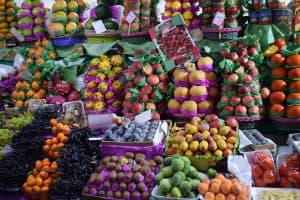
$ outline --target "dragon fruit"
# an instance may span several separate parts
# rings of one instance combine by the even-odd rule
[[[55,89],[56,93],[62,96],[69,94],[72,88],[72,84],[70,82],[64,81],[59,81],[59,82],[55,84]]]

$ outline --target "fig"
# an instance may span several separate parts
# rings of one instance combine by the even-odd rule
[[[96,172],[99,173],[103,170],[104,166],[101,164],[96,168]]]
[[[114,192],[110,190],[108,192],[107,190],[106,197],[111,198],[113,198],[114,194],[113,196]]]
[[[90,194],[92,196],[96,196],[98,192],[96,188],[91,188],[90,191],[89,195]]]
[[[141,157],[141,158],[145,159],[145,155],[140,153],[137,153],[135,156],[135,158]]]
[[[135,191],[132,195],[132,199],[135,200],[139,200],[141,195],[140,194],[139,192]]]
[[[132,192],[135,191],[136,187],[136,184],[134,183],[130,183],[128,186],[128,191]]]
[[[118,172],[117,176],[117,180],[120,181],[122,181],[125,176],[126,175],[122,172]]]
[[[104,177],[100,174],[98,174],[95,179],[95,183],[98,185],[99,185],[104,181]]]
[[[141,163],[141,165],[146,166],[150,166],[150,162],[146,160],[142,160]]]
[[[150,160],[149,163],[151,167],[152,167],[156,166],[156,162],[154,160]],[[147,166],[146,164],[145,166]]]
[[[134,171],[132,172],[136,172],[140,171],[141,167],[141,165],[137,164],[138,165],[134,165],[132,169]]]
[[[145,184],[141,182],[142,183],[138,183],[137,188],[141,193],[147,190],[147,188]]]
[[[123,171],[123,169],[121,165],[119,164],[117,164],[115,169],[118,173],[119,172]]]
[[[126,173],[123,179],[125,182],[128,181],[130,181],[133,175],[133,174],[131,171],[130,173]]]
[[[88,186],[85,186],[83,190],[84,195],[85,194],[89,194],[90,192],[90,190]]]
[[[149,191],[144,191],[141,196],[142,200],[146,200],[150,199],[151,194],[150,193]]]
[[[111,185],[109,181],[105,181],[103,185],[103,189],[107,191],[110,190]]]
[[[140,171],[143,175],[146,175],[150,169],[148,166],[143,166]]]
[[[140,172],[136,172],[133,177],[133,180],[138,183],[139,182],[143,181],[143,176]]]

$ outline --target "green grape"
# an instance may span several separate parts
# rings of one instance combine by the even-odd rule
[[[5,146],[6,144],[10,144],[12,142],[12,138],[14,134],[11,130],[7,129],[0,129],[0,148]]]
[[[26,113],[18,117],[14,117],[6,121],[5,126],[10,129],[20,129],[25,126],[31,123],[33,119],[33,118],[32,114],[28,113]]]

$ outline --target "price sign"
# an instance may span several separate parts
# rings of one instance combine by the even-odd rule
[[[221,26],[224,22],[225,17],[225,13],[223,12],[217,12],[212,22],[214,25]]]
[[[106,27],[104,26],[106,25],[104,25],[102,20],[99,20],[92,23],[92,24],[97,34],[103,33],[103,32],[107,31]]]
[[[136,18],[136,16],[133,11],[130,11],[128,15],[127,15],[125,19],[126,19],[126,20],[130,25]]]
[[[142,124],[152,119],[152,114],[151,110],[146,110],[148,111],[143,112],[136,116],[135,117],[135,121],[138,123]]]

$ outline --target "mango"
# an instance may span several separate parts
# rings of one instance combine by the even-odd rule
[[[208,142],[206,141],[201,141],[199,145],[199,150],[202,152],[206,152],[208,149]]]
[[[192,141],[189,146],[189,149],[194,152],[197,151],[199,146],[199,142],[197,141]]]

